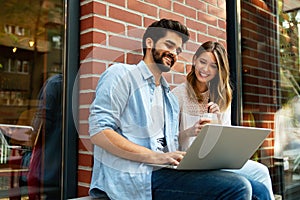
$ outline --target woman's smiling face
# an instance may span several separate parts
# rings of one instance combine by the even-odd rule
[[[209,52],[203,52],[201,55],[194,60],[195,69],[195,73],[198,81],[202,83],[206,83],[210,81],[217,75],[218,71],[218,67],[216,59],[213,53]]]

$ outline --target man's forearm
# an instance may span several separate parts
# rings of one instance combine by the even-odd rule
[[[107,129],[91,137],[91,139],[92,143],[101,147],[107,151],[113,154],[122,158],[138,162],[143,162],[148,163],[152,162],[155,152],[145,147],[136,144],[128,140],[121,135],[114,131],[110,129]]]

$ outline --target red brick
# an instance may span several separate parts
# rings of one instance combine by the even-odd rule
[[[217,17],[206,14],[208,13],[198,12],[198,20],[208,24],[209,25],[213,26],[217,26]]]
[[[208,14],[215,16],[213,17],[218,17],[222,19],[226,19],[226,10],[213,6],[208,5]]]
[[[78,161],[78,165],[81,166],[87,167],[91,167],[93,163],[93,157],[92,155],[79,153]]]
[[[78,186],[77,189],[78,190],[77,193],[78,197],[85,197],[90,195],[88,195],[89,187],[87,186]]]
[[[188,28],[191,29],[196,30],[198,32],[207,33],[207,24],[205,23],[199,22],[201,21],[187,19],[186,22],[186,26],[189,27],[194,27],[192,28]]]
[[[106,0],[106,2],[109,2],[115,5],[119,5],[120,6],[125,7],[125,0]]]
[[[145,31],[145,29],[138,27],[136,27],[128,25],[127,28],[128,29],[127,34],[129,37],[140,38],[142,39],[143,35]]]
[[[147,27],[154,22],[158,20],[151,19],[153,18],[148,18],[146,15],[144,18],[144,27],[146,28]]]
[[[92,172],[90,171],[79,169],[78,172],[78,182],[81,182],[89,184],[91,182],[91,178]]]
[[[103,31],[107,31],[120,34],[124,34],[125,30],[125,25],[122,23],[117,22],[110,20],[97,17],[94,17],[94,22],[92,27],[88,27],[98,29]]]
[[[99,43],[105,44],[106,35],[102,33],[96,32],[86,32],[88,33],[81,34],[80,39],[80,45],[84,45],[94,43],[96,43],[101,44]]]
[[[90,134],[88,132],[89,130],[89,125],[88,124],[84,124],[80,123],[79,126],[79,130],[78,131],[80,136],[82,135],[86,136]]]
[[[271,134],[271,132],[270,135],[266,138],[261,146],[265,148],[268,148],[273,146],[274,141],[271,136],[270,138]]]
[[[194,50],[193,53],[187,52],[183,52],[179,55],[179,59],[177,60],[181,61],[186,62],[191,62],[192,60],[192,56],[193,58]]]
[[[167,0],[168,1],[164,0],[165,1],[159,0],[145,0],[145,2],[147,2],[151,3],[156,6],[159,7],[167,9],[167,10],[171,10],[171,1]]]
[[[189,40],[186,44],[186,50],[190,51],[194,53],[198,48],[200,45],[200,43],[196,42],[190,40],[190,42]]]
[[[183,83],[186,79],[186,76],[184,74],[180,75],[181,74],[174,74],[173,77],[173,83],[175,84],[179,84]]]
[[[172,73],[163,73],[164,78],[165,78],[168,83],[172,83]]]
[[[186,74],[187,74],[191,71],[192,67],[192,65],[186,65]]]
[[[191,6],[193,8],[194,8],[199,11],[207,12],[206,5],[207,4],[202,1],[196,0],[186,0],[186,5]]]
[[[91,2],[86,4],[85,4],[81,6],[81,16],[87,15],[90,14],[96,14],[106,16],[106,6],[104,4],[97,2]]]
[[[172,70],[178,73],[184,73],[185,71],[184,63],[180,62],[176,62],[172,68]]]
[[[217,20],[218,24],[218,27],[222,29],[226,30],[226,21],[221,19],[220,19]]]
[[[158,8],[157,6],[153,6],[139,1],[133,0],[128,0],[128,9],[130,9],[141,13],[142,14],[147,14],[147,15],[155,17],[157,14]]]
[[[88,105],[92,103],[94,99],[95,96],[94,93],[90,92],[88,93],[81,93],[79,96],[79,104],[82,105]]]
[[[207,4],[217,5],[217,0],[203,0],[203,1],[209,3]]]
[[[82,31],[93,28],[105,31],[108,31],[121,34],[124,34],[125,29],[125,25],[120,23],[105,19],[93,16],[80,20],[80,30]]]
[[[102,73],[106,70],[106,65],[105,63],[97,62],[88,62],[84,63],[81,63],[80,66],[80,75],[92,74],[96,74],[100,75]]]
[[[226,39],[226,34],[225,30],[218,29],[213,27],[208,27],[208,33],[210,36],[214,36],[218,38],[225,39]]]
[[[183,16],[177,14],[170,11],[162,10],[160,10],[159,13],[159,18],[167,18],[179,21],[179,22],[184,23],[184,17],[181,17]]]
[[[258,60],[256,58],[248,57],[243,57],[243,59],[242,59],[244,64],[250,66],[258,66]]]
[[[82,60],[91,58],[96,59],[105,60],[113,62],[124,62],[124,52],[110,49],[108,49],[100,47],[88,47],[90,48],[82,49],[80,52],[80,59]]]
[[[81,108],[80,110],[79,108],[78,115],[79,120],[82,120],[87,121],[89,116],[89,109],[85,108]]]
[[[246,20],[242,20],[242,26],[249,28],[251,31],[252,32],[255,34],[257,34],[257,28],[258,28],[257,24],[254,23],[250,21]]]
[[[134,51],[141,52],[141,48],[142,46],[141,41],[134,40],[130,38],[121,37],[117,36],[113,36],[109,37],[109,45],[115,47],[120,48],[124,50],[129,50]]]
[[[106,34],[94,31],[92,32],[88,32],[80,35],[80,45],[88,44],[92,43],[96,43],[104,45],[106,45],[106,40],[105,42],[106,36]]]
[[[126,63],[131,64],[137,64],[141,59],[142,61],[142,55],[133,54],[131,53],[127,53],[127,58]]]
[[[224,10],[226,10],[226,0],[218,0],[217,5],[218,7]]]
[[[79,90],[85,90],[92,89],[96,89],[96,87],[98,83],[99,78],[97,77],[89,77],[87,78],[80,78],[79,81]]]
[[[218,42],[222,44],[227,51],[227,48],[226,37],[225,40],[220,40],[219,38]]]
[[[93,28],[94,18],[92,17],[87,17],[89,18],[82,19],[80,22],[80,29],[81,31],[91,28]]]
[[[192,18],[196,18],[196,10],[192,8],[188,7],[183,4],[180,4],[176,2],[174,2],[173,5],[173,11],[177,13],[183,14],[184,16]]]
[[[208,36],[209,35],[198,34],[197,37],[197,41],[201,43],[211,40],[211,41],[215,41],[215,38]]]
[[[80,60],[82,60],[87,59],[91,57],[91,53],[93,49],[93,47],[87,47],[89,48],[81,49],[80,52]]]
[[[273,147],[272,149],[262,148],[261,151],[261,158],[265,158],[266,159],[268,157],[270,157],[274,155],[273,151],[274,151]]]
[[[90,140],[90,139],[79,138],[78,145],[78,150],[83,151],[93,152],[93,145]]]
[[[118,8],[113,7],[109,7],[109,17],[116,19],[133,24],[140,26],[142,25],[142,17],[134,13],[131,13],[125,10],[122,10]]]

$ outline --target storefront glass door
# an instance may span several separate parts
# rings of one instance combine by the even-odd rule
[[[0,16],[0,137],[0,198],[45,199],[49,198],[60,199],[61,193],[62,161],[62,121],[63,73],[64,13],[64,4],[62,0],[25,0],[21,1],[13,0],[8,1],[0,0],[1,11]]]

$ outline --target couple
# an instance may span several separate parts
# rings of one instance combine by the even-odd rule
[[[178,86],[172,91],[161,73],[169,71],[176,61],[184,43],[189,39],[189,33],[186,27],[177,21],[165,19],[152,23],[147,29],[143,37],[143,60],[136,65],[122,64],[115,64],[107,69],[101,76],[96,89],[95,98],[90,108],[89,129],[91,140],[94,145],[94,161],[93,172],[90,189],[90,196],[96,197],[104,191],[111,199],[229,199],[273,199],[271,182],[268,170],[264,165],[249,160],[241,170],[181,171],[177,171],[170,169],[153,170],[147,163],[178,165],[184,155],[187,148],[208,119],[192,120],[188,117],[208,112],[216,113],[221,121],[226,124],[230,124],[230,114],[231,92],[229,81],[229,69],[226,51],[223,46],[216,42],[207,42],[201,45],[195,54],[192,61],[193,65],[186,82]]]

